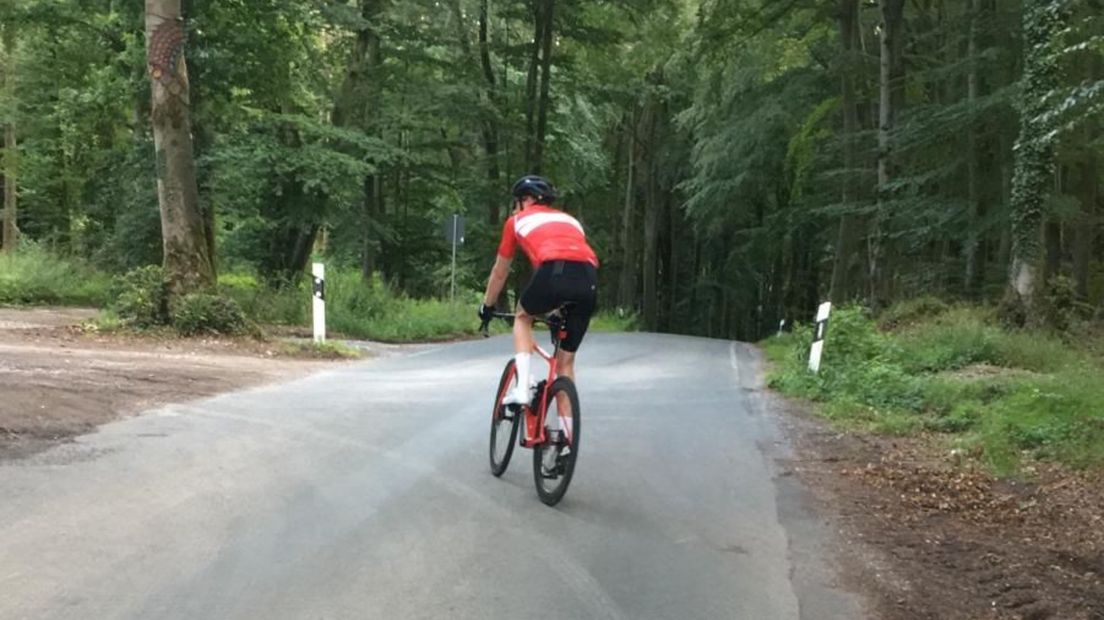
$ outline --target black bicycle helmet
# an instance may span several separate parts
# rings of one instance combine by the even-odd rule
[[[534,175],[526,175],[514,183],[512,190],[512,194],[516,199],[520,199],[526,196],[532,196],[541,204],[550,204],[554,202],[558,196],[556,188],[552,184],[552,183],[543,177]]]

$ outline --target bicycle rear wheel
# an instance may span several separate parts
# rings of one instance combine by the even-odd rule
[[[573,382],[564,376],[555,380],[548,391],[546,408],[545,431],[547,440],[533,449],[534,458],[533,465],[536,490],[542,502],[550,506],[557,504],[564,496],[572,478],[578,454],[581,425],[579,399]]]
[[[512,358],[504,368],[495,397],[490,434],[490,448],[489,452],[491,473],[498,478],[506,471],[513,451],[519,425],[519,421],[523,414],[520,407],[507,406],[502,404],[504,397],[513,386],[516,381],[516,374],[515,362]]]

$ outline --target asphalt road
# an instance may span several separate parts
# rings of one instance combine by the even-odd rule
[[[492,395],[510,346],[505,337],[438,347],[403,356],[348,365],[295,382],[234,393],[125,420],[32,458],[0,464],[0,619],[177,619],[496,618],[861,619],[860,599],[838,587],[831,530],[809,508],[795,478],[781,475],[774,460],[789,449],[761,393],[757,353],[746,345],[724,341],[644,334],[589,335],[579,361],[582,426],[580,456],[573,483],[561,505],[546,508],[534,494],[530,452],[520,449],[501,480],[488,473],[487,443]]]

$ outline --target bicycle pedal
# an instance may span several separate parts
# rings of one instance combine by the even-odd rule
[[[558,460],[556,465],[550,469],[544,468],[542,465],[541,472],[541,476],[545,479],[555,479],[564,475],[565,469],[563,463]]]

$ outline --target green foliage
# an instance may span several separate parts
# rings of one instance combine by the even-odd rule
[[[773,380],[772,385],[783,391],[820,401],[831,400],[834,394],[846,394],[849,403],[871,411],[899,409],[918,411],[922,406],[921,386],[901,363],[903,353],[891,338],[878,332],[873,321],[866,317],[863,310],[857,307],[842,307],[833,312],[829,327],[826,345],[819,374],[807,372],[805,362],[812,339],[812,331],[806,327],[800,328],[790,337],[793,341],[784,371]]]
[[[234,300],[247,316],[257,323],[269,325],[306,325],[310,319],[310,292],[304,282],[296,286],[273,288],[260,281],[253,275],[242,273],[224,273],[219,276],[218,287],[219,294]]]
[[[887,192],[875,196],[877,182],[878,10],[859,11],[864,53],[844,53],[836,12],[808,2],[776,6],[763,0],[558,2],[542,172],[561,187],[564,207],[581,219],[601,259],[601,307],[620,307],[648,318],[647,328],[753,340],[785,320],[807,320],[825,294],[837,261],[848,279],[837,301],[878,294],[877,308],[921,290],[949,299],[997,300],[1008,276],[1004,233],[1015,223],[1013,255],[1039,255],[1038,221],[1053,221],[1061,227],[1060,272],[1072,271],[1076,231],[1084,231],[1079,178],[1098,178],[1104,150],[1098,119],[1104,103],[1104,24],[1097,1],[964,4],[905,3],[907,71],[895,94]],[[446,296],[451,254],[440,233],[441,220],[456,211],[467,216],[468,232],[458,255],[458,289],[480,289],[493,256],[512,178],[533,168],[527,89],[533,20],[530,2],[490,2],[486,50],[481,47],[478,2],[372,2],[260,1],[186,4],[187,58],[201,208],[212,212],[219,268],[233,275],[219,289],[261,322],[304,326],[310,316],[302,278],[312,254],[347,267],[367,264],[381,282],[354,292],[335,311],[339,323],[366,334],[364,325],[405,320],[390,308]],[[4,15],[14,40],[13,79],[0,89],[0,124],[13,120],[20,140],[20,225],[25,237],[114,274],[161,260],[142,4],[102,0],[21,0]],[[1100,278],[1042,308],[1048,324],[1081,332],[1085,303],[1101,308]],[[432,301],[416,323],[387,333],[465,333]],[[904,328],[942,310],[925,301],[878,319],[885,327]],[[840,256],[839,225],[844,214],[857,221],[854,256]],[[932,352],[928,364],[965,363],[989,353]],[[1087,272],[1100,273],[1100,244],[1091,242]],[[845,109],[843,76],[855,78],[853,110]],[[860,119],[854,135],[845,135],[843,118],[854,110]],[[1016,325],[1027,322],[1023,305],[1011,307]],[[870,269],[870,247],[887,262]],[[884,273],[887,282],[870,283],[870,273]],[[484,50],[492,73],[483,74]]]
[[[180,333],[187,336],[193,336],[206,334],[225,335],[242,335],[248,331],[248,323],[242,310],[233,299],[208,293],[191,293],[174,302],[171,314],[172,325]]]
[[[597,332],[630,332],[640,330],[640,319],[638,315],[618,309],[616,310],[599,310],[592,318],[589,330]]]
[[[162,325],[167,325],[170,321],[168,292],[164,272],[160,266],[150,265],[132,270],[124,275],[116,278],[113,284],[111,309],[124,325],[141,329]]]
[[[877,318],[879,329],[888,330],[908,326],[916,322],[939,316],[949,310],[950,306],[937,297],[926,295],[917,298],[900,302],[883,311]]]
[[[479,326],[473,312],[477,297],[474,293],[463,291],[462,299],[471,299],[469,303],[452,304],[434,299],[415,299],[394,291],[377,278],[366,284],[358,270],[331,267],[327,270],[326,287],[327,328],[332,334],[390,342],[412,342],[444,340],[475,335]],[[219,286],[220,293],[235,301],[250,319],[259,323],[309,327],[311,323],[311,293],[309,285],[305,281],[296,286],[272,288],[248,274],[228,274],[220,277]]]
[[[1101,360],[1052,336],[1004,330],[994,325],[993,311],[968,307],[949,308],[921,318],[916,314],[921,307],[938,308],[938,304],[917,301],[906,307],[889,309],[890,316],[909,317],[908,326],[895,333],[882,333],[856,309],[847,307],[834,314],[820,374],[814,375],[804,367],[811,333],[807,326],[765,343],[766,352],[776,365],[770,384],[785,393],[818,401],[823,414],[846,425],[858,425],[889,433],[941,432],[953,436],[956,442],[1003,474],[1013,473],[1025,457],[1048,459],[1079,467],[1104,465],[1104,413],[1098,404],[1104,401],[1104,384],[1098,380],[1104,370]]]
[[[474,302],[469,304],[452,304],[434,299],[418,300],[394,292],[377,280],[369,284],[364,282],[360,274],[353,270],[333,270],[327,273],[327,320],[330,330],[347,336],[389,342],[410,342],[444,340],[477,334],[478,320],[473,313]],[[464,294],[465,298],[475,298],[474,294]]]
[[[1074,282],[1069,278],[1064,276],[1058,276],[1050,280],[1045,287],[1042,298],[1038,300],[1041,318],[1043,325],[1060,332],[1068,332],[1086,324],[1092,318],[1093,308],[1082,300],[1077,293]]]
[[[97,306],[105,303],[109,282],[108,277],[75,261],[61,258],[33,244],[24,244],[20,251],[13,254],[0,254],[0,304],[52,304]]]

